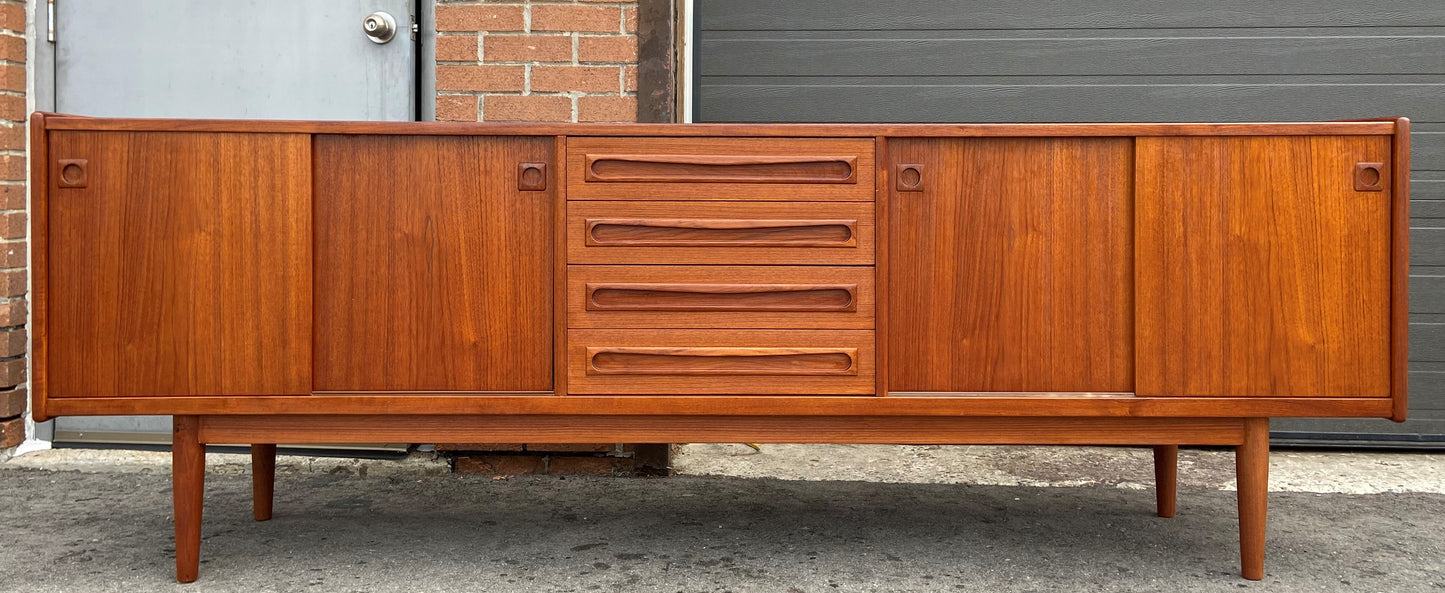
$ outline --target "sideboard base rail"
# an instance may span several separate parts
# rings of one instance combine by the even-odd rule
[[[1269,453],[1268,418],[966,417],[822,416],[549,416],[483,415],[453,416],[323,416],[289,415],[285,416],[176,416],[174,420],[173,475],[177,581],[190,583],[198,578],[206,444],[252,443],[254,516],[258,522],[271,519],[276,443],[416,441],[559,443],[597,441],[624,442],[729,442],[794,443],[1126,445],[1153,445],[1157,494],[1156,513],[1163,518],[1175,515],[1178,444],[1235,446],[1242,577],[1252,580],[1263,579]]]

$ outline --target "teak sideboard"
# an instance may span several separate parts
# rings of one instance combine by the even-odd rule
[[[205,443],[252,443],[257,520],[270,518],[276,442],[718,442],[1153,445],[1160,516],[1174,514],[1177,445],[1236,446],[1242,575],[1263,578],[1269,417],[1406,417],[1408,120],[1242,124],[572,125],[309,122],[98,119],[37,113],[32,117],[34,415],[173,414],[177,579],[197,579]]]

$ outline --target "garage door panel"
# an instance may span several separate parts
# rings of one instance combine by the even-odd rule
[[[1431,29],[1371,29],[1367,35],[1341,28],[1328,35],[1308,29],[1251,31],[1241,30],[1204,36],[1182,31],[1134,30],[1107,38],[1087,37],[1061,38],[1055,31],[978,31],[941,33],[932,31],[891,31],[860,40],[855,32],[774,32],[761,39],[755,32],[720,32],[702,42],[702,56],[729,56],[708,68],[710,75],[755,76],[848,76],[878,74],[878,64],[888,64],[888,76],[1091,75],[1204,75],[1227,74],[1276,75],[1408,74],[1436,69],[1445,50],[1445,37],[1430,35]],[[1379,61],[1379,55],[1391,55],[1390,61]]]
[[[1445,82],[1343,86],[1330,84],[1261,83],[1235,79],[1200,83],[1083,85],[1036,82],[1025,84],[977,84],[937,81],[932,86],[891,84],[888,80],[862,84],[813,84],[793,78],[773,84],[732,84],[704,74],[699,95],[698,121],[757,122],[817,121],[822,122],[1074,122],[1097,121],[1290,121],[1348,119],[1402,114],[1419,121],[1445,121]]]
[[[753,122],[911,122],[1298,121],[1406,116],[1413,121],[1410,423],[1286,419],[1275,426],[1278,431],[1313,431],[1347,443],[1360,441],[1330,435],[1362,432],[1409,442],[1431,440],[1445,447],[1445,100],[1445,75],[1439,60],[1445,40],[1445,4],[1437,0],[1383,0],[1374,4],[1333,0],[1219,0],[1202,3],[1158,2],[1154,0],[1085,0],[1045,3],[971,2],[963,9],[953,0],[878,3],[868,0],[697,0],[695,120]]]
[[[1377,3],[1307,0],[1215,0],[1197,3],[1159,2],[1155,0],[1087,0],[1075,2],[1017,2],[971,3],[962,11],[955,0],[917,0],[909,2],[907,10],[881,10],[875,0],[730,0],[697,2],[700,22],[718,30],[800,29],[890,30],[899,29],[1107,28],[1154,27],[1242,27],[1445,26],[1445,7],[1436,0],[1394,0],[1387,9]]]

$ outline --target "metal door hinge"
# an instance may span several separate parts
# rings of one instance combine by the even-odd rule
[[[55,4],[55,0],[47,0],[46,7],[47,11],[46,28],[46,38],[48,42],[54,43],[56,40],[56,30],[55,21],[56,17]]]

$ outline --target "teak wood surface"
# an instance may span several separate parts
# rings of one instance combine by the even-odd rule
[[[875,223],[872,203],[775,202],[687,202],[657,201],[641,202],[581,201],[568,204],[567,257],[572,264],[755,264],[786,265],[872,265],[874,261]]]
[[[1132,392],[1134,379],[1133,304],[1132,141],[1125,139],[1099,138],[1025,139],[932,138],[889,140],[890,160],[920,171],[921,191],[890,191],[888,308],[889,389],[900,391],[1061,391]]]
[[[316,138],[316,390],[550,391],[551,387],[553,204],[549,191],[519,191],[517,163],[550,161],[552,138],[521,138],[320,136]]]
[[[73,131],[51,133],[47,150],[53,155],[44,199],[45,273],[45,332],[56,347],[41,351],[47,366],[44,396],[226,396],[262,393],[303,395],[312,391],[312,250],[310,136],[294,134],[122,133]],[[64,185],[67,173],[79,182]]]
[[[1262,579],[1270,416],[1406,418],[1409,121],[1229,124],[638,125],[435,124],[102,119],[36,114],[32,117],[34,415],[174,414],[177,579],[197,578],[205,442],[254,443],[256,519],[270,518],[276,443],[406,441],[1126,444],[1155,446],[1158,514],[1173,515],[1178,444],[1236,446],[1242,575]]]
[[[874,329],[874,279],[871,267],[799,266],[571,266],[568,271],[568,319],[571,328],[713,328],[717,327],[773,329]]]
[[[1391,193],[1358,190],[1352,180],[1357,163],[1389,161],[1389,137],[1277,137],[1201,138],[1139,138],[1136,222],[1138,394],[1169,395],[1388,397],[1390,393],[1391,239]],[[1388,167],[1378,185],[1389,188]]]

